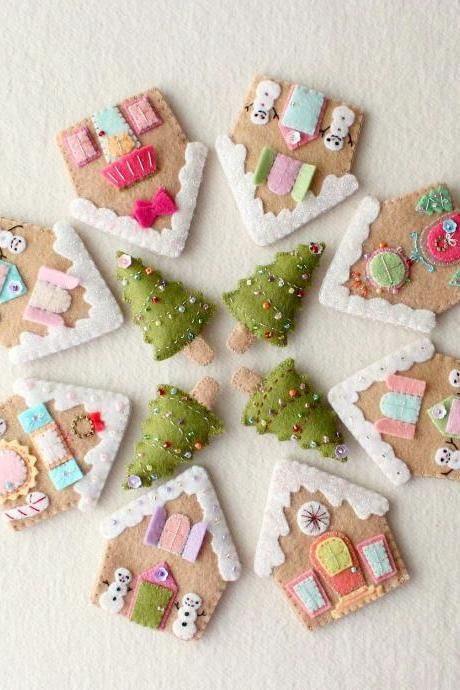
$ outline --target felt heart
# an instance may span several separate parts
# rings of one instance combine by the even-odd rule
[[[423,230],[421,236],[421,245],[429,261],[438,265],[455,264],[460,262],[460,213],[456,212],[445,215]]]

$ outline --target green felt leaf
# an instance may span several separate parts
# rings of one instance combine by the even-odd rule
[[[416,211],[429,215],[446,212],[449,212],[453,210],[453,202],[449,190],[444,186],[439,186],[430,190],[419,199],[416,205]]]
[[[299,245],[294,251],[277,253],[272,264],[258,266],[253,276],[240,280],[237,290],[223,294],[223,300],[237,320],[246,326],[253,335],[277,346],[286,346],[288,335],[294,328],[295,313],[300,307],[305,289],[310,285],[312,273],[318,265],[325,245],[321,243],[311,243],[307,245]]]
[[[192,342],[215,312],[215,306],[208,301],[202,293],[190,290],[180,282],[166,281],[157,270],[145,266],[140,259],[131,257],[131,263],[127,268],[118,267],[116,277],[123,285],[123,300],[131,305],[133,321],[143,329],[145,342],[154,345],[154,358],[161,361],[170,357]],[[119,251],[116,256],[130,256]]]
[[[171,476],[179,464],[190,462],[197,449],[195,443],[203,447],[208,445],[210,438],[223,432],[225,427],[216,415],[185,392],[173,386],[161,385],[157,388],[160,395],[149,403],[149,415],[143,423],[143,438],[136,444],[134,461],[127,467],[127,478],[123,488],[138,488],[128,480],[133,477],[140,479],[140,486],[150,486],[157,479]]]
[[[338,430],[336,415],[325,399],[309,383],[307,378],[296,373],[294,359],[287,359],[280,364],[264,379],[260,388],[252,394],[243,412],[242,423],[248,426],[254,426],[259,433],[275,433],[281,442],[293,438],[297,440],[302,448],[319,450],[324,457],[332,457],[344,461],[346,457],[341,434]]]

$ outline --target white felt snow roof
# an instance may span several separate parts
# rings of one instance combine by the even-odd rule
[[[203,512],[203,520],[208,521],[208,530],[212,536],[211,543],[213,550],[217,557],[220,572],[223,579],[227,581],[237,580],[241,572],[241,566],[236,549],[227,525],[225,518],[209,476],[204,468],[197,466],[192,466],[178,476],[137,498],[102,521],[101,526],[101,532],[108,539],[116,538],[127,528],[137,525],[148,515],[152,515],[156,507],[162,506],[179,497],[182,493],[195,496]]]
[[[366,519],[373,515],[383,516],[389,510],[389,504],[386,498],[376,493],[358,486],[346,480],[296,461],[283,460],[275,465],[270,486],[261,530],[255,554],[254,571],[261,577],[269,576],[273,568],[282,564],[286,559],[279,543],[279,537],[289,534],[289,527],[283,510],[291,504],[291,494],[295,494],[303,487],[310,492],[320,491],[329,503],[336,507],[340,506],[344,500],[351,506],[359,519]]]

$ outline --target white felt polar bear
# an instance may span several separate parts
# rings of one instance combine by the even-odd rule
[[[132,575],[128,569],[121,567],[114,571],[114,581],[108,587],[107,591],[101,594],[99,600],[99,604],[103,610],[112,613],[118,613],[123,609],[124,603],[124,598],[129,590],[129,585],[132,579]]]
[[[202,604],[202,600],[200,596],[195,593],[188,593],[182,598],[182,602],[178,612],[177,619],[174,621],[172,629],[174,634],[180,639],[185,640],[189,640],[193,638],[196,633],[197,628],[195,623],[198,615],[198,611]]]

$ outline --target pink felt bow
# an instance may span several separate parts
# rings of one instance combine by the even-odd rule
[[[133,214],[132,215],[143,228],[151,228],[158,216],[171,215],[178,210],[175,201],[168,193],[165,188],[160,187],[155,194],[151,201],[141,200],[139,199],[135,201]]]

